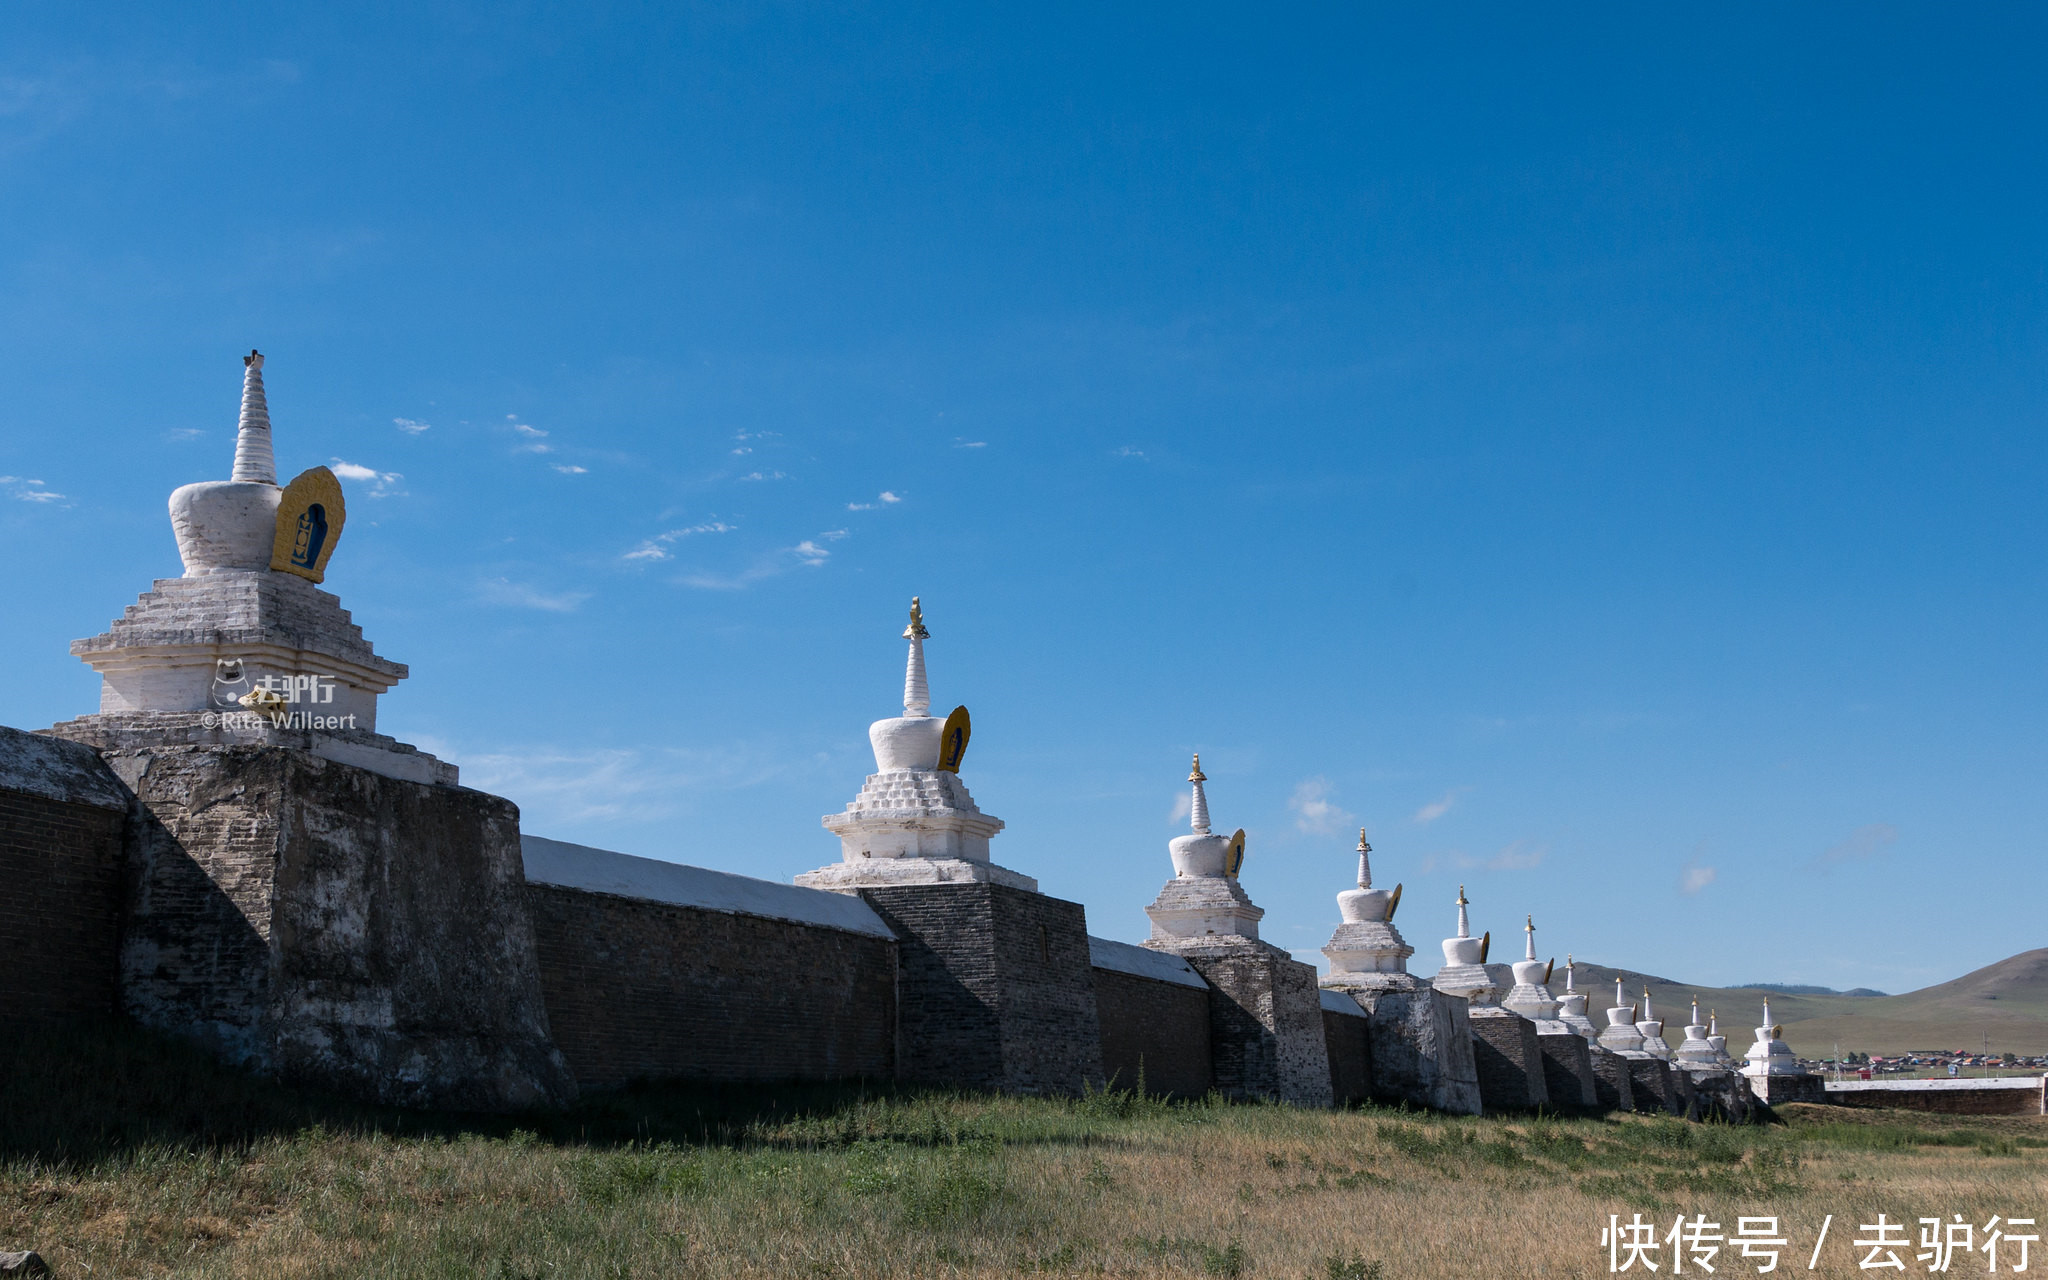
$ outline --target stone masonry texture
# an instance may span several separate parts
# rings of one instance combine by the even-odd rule
[[[897,1074],[905,1080],[1032,1094],[1077,1094],[1104,1079],[1099,1024],[1084,911],[1078,904],[1003,885],[969,882],[863,889],[861,895],[899,938]]]
[[[539,952],[541,979],[552,1031],[580,1086],[607,1088],[645,1079],[776,1080],[889,1079],[894,1073],[896,944],[888,939],[807,924],[530,883],[525,890]]]
[[[1469,1019],[1482,1100],[1487,1110],[1516,1110],[1546,1105],[1549,1101],[1544,1064],[1533,1022],[1512,1013],[1504,1015],[1476,1016]]]
[[[1599,1100],[1588,1043],[1581,1035],[1570,1032],[1544,1034],[1539,1032],[1537,1042],[1543,1061],[1545,1081],[1550,1105],[1561,1110],[1577,1107],[1598,1108]]]
[[[120,870],[128,801],[125,789],[92,751],[72,744],[0,727],[0,1016],[12,1020],[110,1013],[116,1006]]]
[[[1236,1100],[1275,1099],[1303,1106],[1329,1106],[1332,1102],[1330,1070],[1316,970],[1268,944],[1256,943],[1205,950],[1175,949],[1210,983],[1211,1058],[1216,1088],[1225,1096]]]
[[[1112,1087],[1135,1090],[1141,1073],[1147,1093],[1188,1099],[1206,1094],[1212,1085],[1210,1054],[1209,997],[1208,990],[1097,968],[1094,977],[1104,1072]]]
[[[502,1109],[561,1102],[574,1096],[573,1078],[550,1037],[523,886],[515,806],[506,800],[466,789],[400,781],[296,751],[267,747],[178,747],[116,756],[109,761],[140,799],[140,818],[130,826],[121,967],[124,1009],[143,1024],[199,1038],[227,1058],[280,1077],[391,1103],[463,1109]]]

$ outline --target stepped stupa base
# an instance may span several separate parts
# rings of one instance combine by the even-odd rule
[[[793,883],[804,887],[843,893],[856,893],[862,890],[906,886],[987,883],[1034,893],[1040,892],[1038,880],[989,862],[964,859],[908,857],[902,858],[877,858],[838,863],[796,876]]]

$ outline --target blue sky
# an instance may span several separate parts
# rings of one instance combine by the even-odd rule
[[[520,803],[535,833],[780,879],[837,856],[817,818],[849,801],[870,765],[864,726],[897,707],[907,597],[925,597],[935,704],[974,709],[967,782],[1007,829],[995,856],[1086,906],[1096,933],[1142,938],[1190,751],[1202,751],[1216,822],[1252,833],[1245,878],[1272,940],[1317,959],[1363,822],[1426,974],[1464,881],[1479,926],[1510,938],[1533,911],[1541,947],[1706,982],[1801,981],[1907,990],[2045,942],[2026,883],[2044,853],[2044,173],[2040,14],[1869,6],[1669,13],[1053,7],[394,7],[331,15],[258,8],[28,5],[0,14],[0,638],[0,722],[34,728],[93,708],[97,679],[65,652],[178,565],[163,506],[173,486],[228,474],[242,351],[264,349],[281,469],[336,465],[351,509],[327,584],[411,679],[383,699],[382,724]]]

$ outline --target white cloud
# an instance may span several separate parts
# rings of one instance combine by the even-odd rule
[[[549,594],[527,585],[514,583],[503,578],[485,580],[478,588],[479,597],[486,603],[564,613],[574,611],[590,594],[586,592]]]
[[[1435,801],[1423,805],[1412,815],[1411,822],[1416,825],[1429,825],[1449,812],[1455,804],[1460,789],[1454,788]]]
[[[515,415],[508,415],[511,430],[523,436],[530,438],[543,438],[548,436],[549,432],[518,421]]]
[[[167,431],[164,438],[169,441],[176,442],[187,442],[201,438],[206,434],[205,430],[194,428],[179,428]]]
[[[1169,823],[1176,824],[1186,821],[1192,812],[1192,796],[1190,791],[1183,789],[1177,793],[1168,816]]]
[[[1297,785],[1288,803],[1290,808],[1297,816],[1296,824],[1299,830],[1313,834],[1332,834],[1351,824],[1355,816],[1338,807],[1328,799],[1331,788],[1326,778],[1318,776],[1305,780]]]
[[[538,455],[549,454],[555,451],[553,446],[545,443],[530,443],[517,446],[512,451],[516,454],[534,454]]]
[[[1506,845],[1490,858],[1479,858],[1457,850],[1451,850],[1432,853],[1426,856],[1420,866],[1421,873],[1427,874],[1444,865],[1463,870],[1481,869],[1490,870],[1522,870],[1533,869],[1541,865],[1547,855],[1548,847],[1519,840]]]
[[[0,488],[5,488],[9,496],[17,500],[39,504],[65,501],[65,495],[50,491],[41,480],[0,475]]]
[[[795,546],[781,549],[756,561],[754,565],[736,574],[695,573],[679,579],[680,584],[698,589],[727,591],[744,589],[759,581],[779,576],[797,567],[820,567],[828,561],[831,552],[807,538]]]
[[[1689,896],[1697,894],[1717,879],[1717,868],[1688,863],[1682,870],[1680,878],[1680,890],[1682,894]]]
[[[902,502],[902,498],[893,492],[889,491],[884,491],[879,494],[879,500],[884,504],[894,504]]]
[[[513,799],[520,806],[522,825],[529,830],[561,824],[607,820],[646,821],[673,817],[693,809],[693,793],[723,793],[759,785],[789,772],[796,755],[765,742],[734,742],[711,748],[616,749],[518,745],[471,753],[454,744],[421,738],[422,746],[462,767],[464,784]]]
[[[753,452],[752,447],[746,446],[735,448],[730,451],[731,455],[738,456],[749,454]]]
[[[646,561],[651,562],[670,559],[673,554],[666,548],[677,541],[698,534],[720,534],[734,531],[736,527],[716,520],[686,528],[667,531],[642,543],[640,547],[624,554],[623,558],[630,561]]]
[[[849,529],[840,529],[822,532],[817,536],[830,540],[841,540],[851,535]]]
[[[400,417],[392,419],[394,425],[403,432],[414,435],[421,434],[431,429],[431,424],[423,421]]]
[[[1823,866],[1869,860],[1897,841],[1899,831],[1892,824],[1879,822],[1867,824],[1855,830],[1846,839],[1822,853],[1817,860]]]
[[[785,478],[785,474],[779,471],[763,472],[758,470],[738,478],[743,481],[770,481]]]
[[[567,464],[551,464],[552,469],[564,475],[580,475],[588,473],[586,468],[579,465]]]
[[[1533,869],[1541,865],[1548,851],[1547,845],[1532,845],[1527,842],[1518,840],[1504,847],[1484,864],[1487,870],[1514,870]]]
[[[1148,457],[1143,451],[1131,446],[1123,446],[1113,451],[1112,456],[1144,460]]]
[[[846,510],[853,511],[867,511],[876,509],[876,505],[871,503],[849,503]]]
[[[987,447],[987,441],[971,441],[961,440],[956,438],[954,448],[975,449]]]
[[[335,458],[331,462],[331,468],[338,477],[370,486],[364,495],[375,500],[391,496],[404,496],[404,491],[398,487],[403,481],[402,473],[380,472],[373,468]]]

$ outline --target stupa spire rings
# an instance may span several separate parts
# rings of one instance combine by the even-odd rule
[[[1369,858],[1371,847],[1367,839],[1366,829],[1361,827],[1357,849],[1359,855],[1358,884],[1359,889],[1372,889],[1372,882]]]
[[[231,481],[276,485],[277,481],[270,422],[262,375],[264,358],[259,351],[253,349],[244,359],[245,372],[235,455]]]
[[[1189,780],[1191,787],[1190,830],[1197,833],[1208,833],[1211,828],[1209,814],[1204,787],[1206,776],[1201,770],[1198,752],[1193,757]]]
[[[902,636],[909,642],[904,693],[904,714],[906,718],[923,718],[929,715],[930,701],[923,644],[930,634],[924,624],[920,598],[914,596],[910,607],[909,622]]]
[[[1536,959],[1533,940],[1534,935],[1533,914],[1526,916],[1525,933],[1525,960],[1532,961]]]
[[[1469,906],[1464,887],[1461,883],[1456,904],[1458,908],[1458,938],[1469,938]]]

